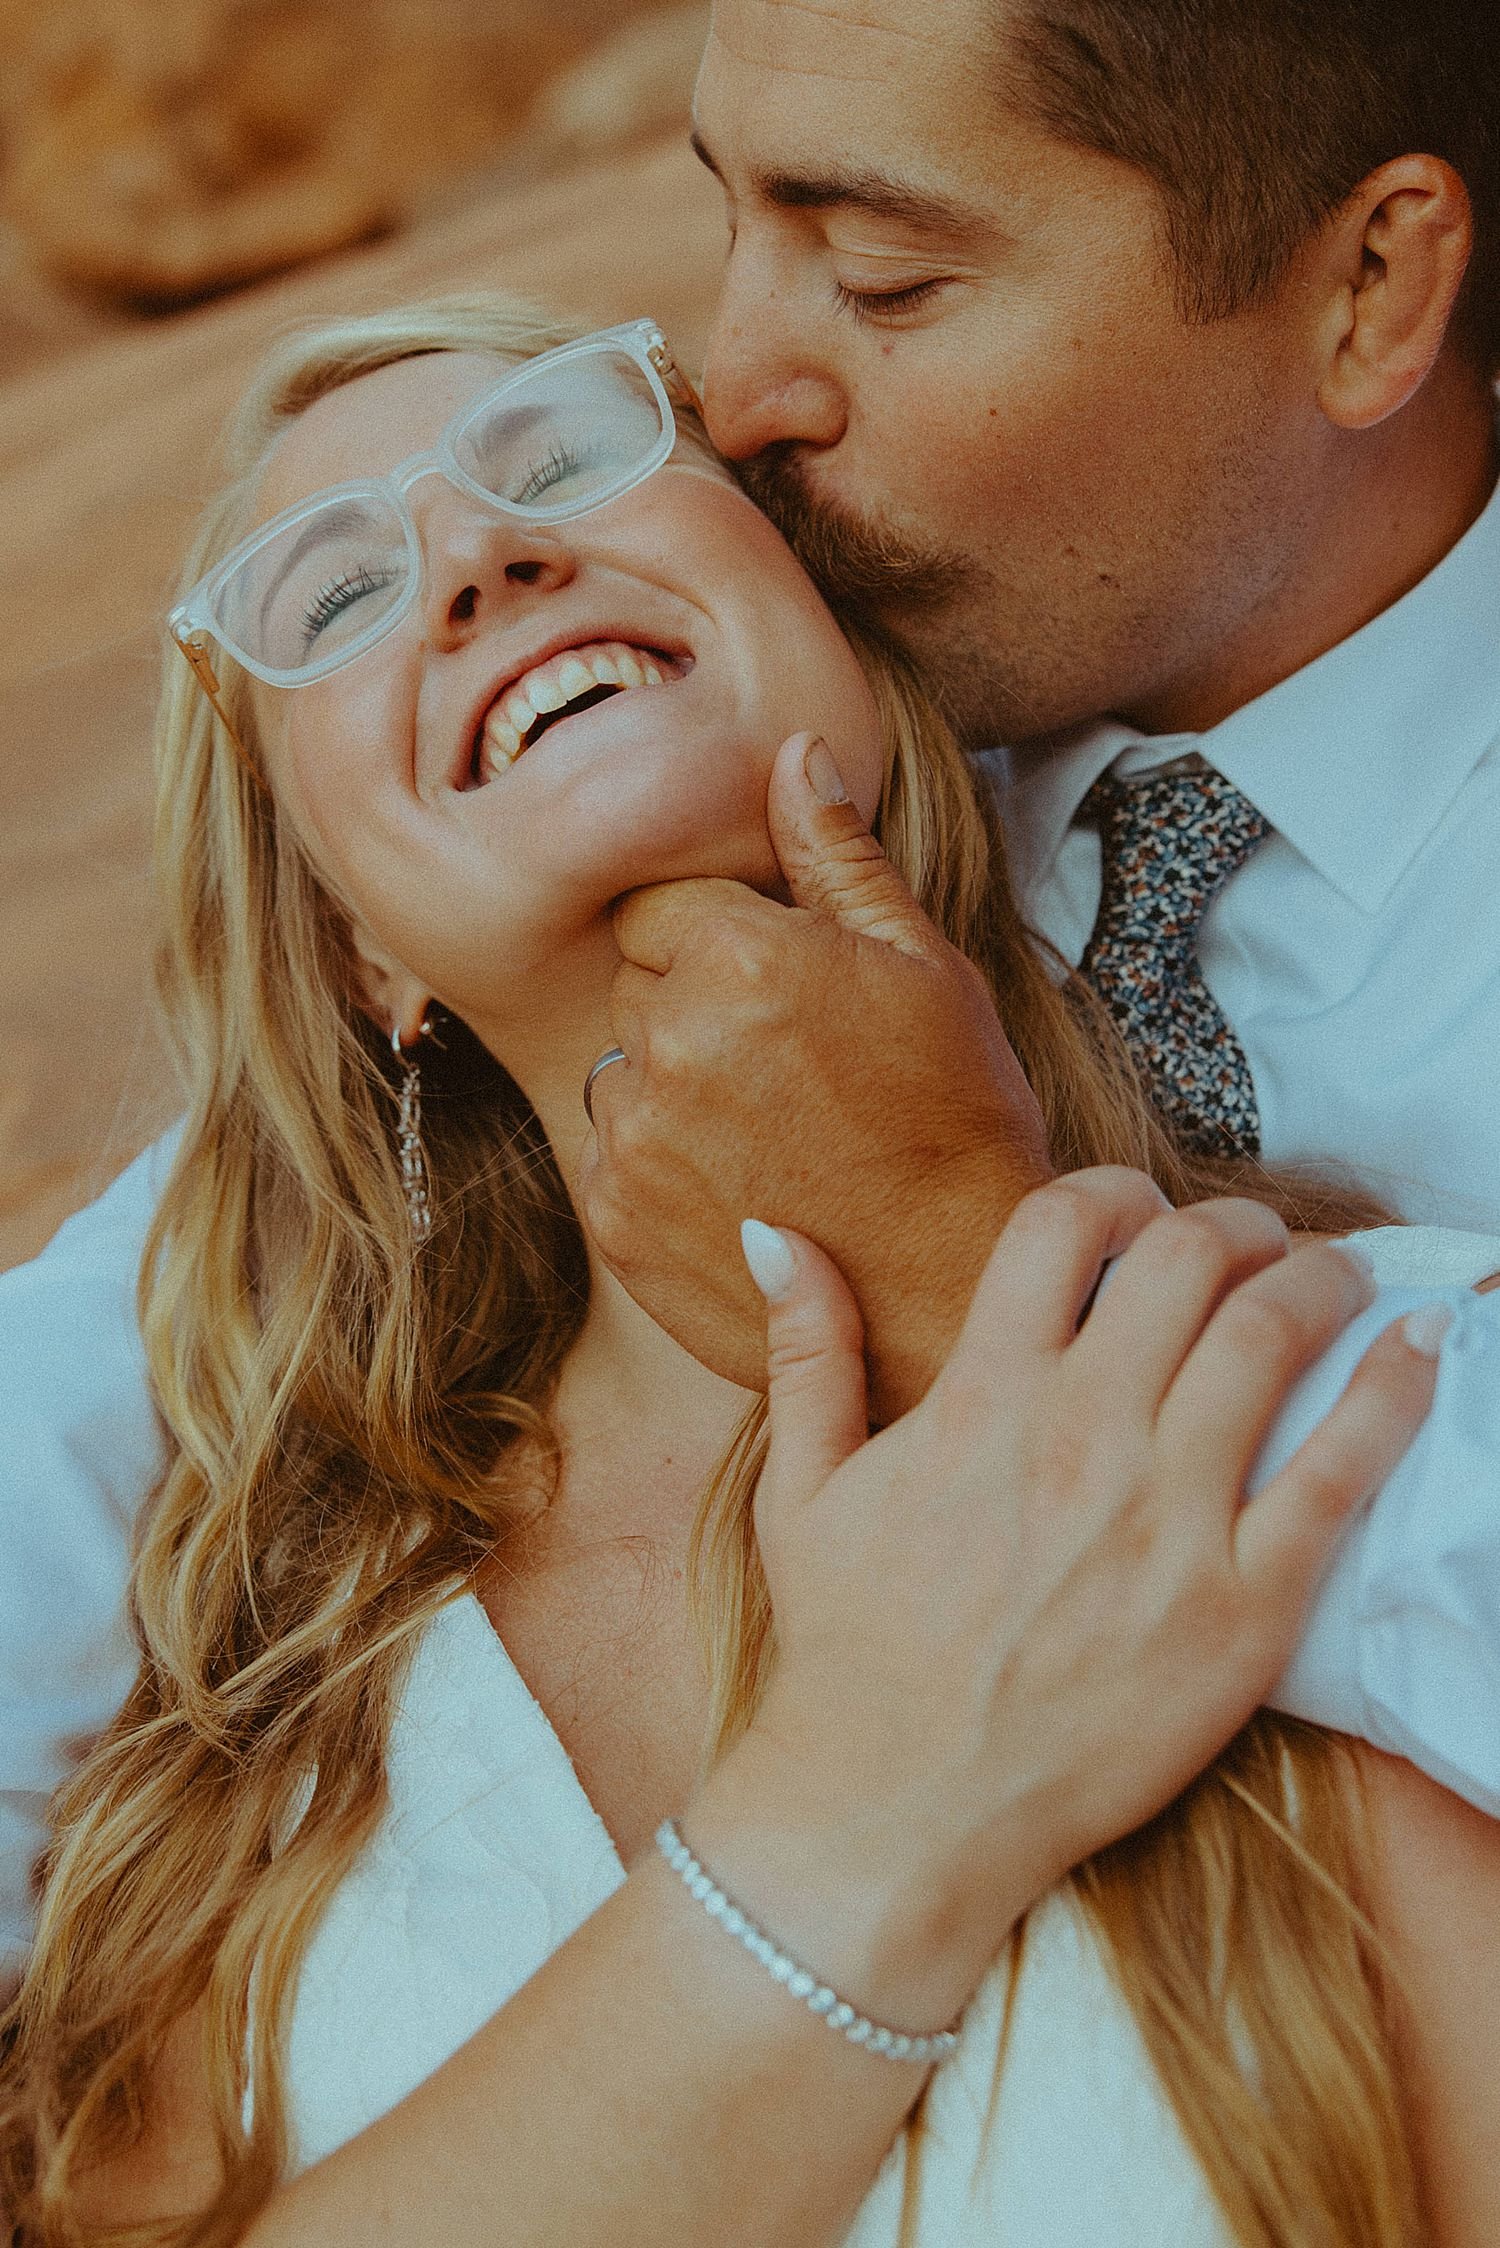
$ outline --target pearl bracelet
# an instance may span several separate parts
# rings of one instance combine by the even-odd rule
[[[925,2035],[910,2035],[875,2024],[782,1950],[721,1890],[684,1842],[674,1822],[666,1820],[654,1836],[661,1855],[712,1919],[734,1937],[789,1993],[850,2042],[880,2056],[926,2066],[943,2060],[958,2044],[958,2032],[952,2028]]]

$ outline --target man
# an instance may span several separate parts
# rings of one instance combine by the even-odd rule
[[[1261,295],[1237,310],[1188,288],[1173,207],[1136,156],[1081,147],[1062,122],[1067,80],[1023,19],[965,0],[811,8],[780,0],[731,0],[717,11],[699,99],[703,149],[725,182],[737,230],[707,378],[711,426],[841,591],[924,660],[971,741],[1027,735],[1027,757],[1081,802],[1111,759],[1154,756],[1092,731],[1053,753],[1045,737],[1120,712],[1142,732],[1211,728],[1408,592],[1481,513],[1495,469],[1486,380],[1451,319],[1462,301],[1477,199],[1454,164],[1403,149],[1321,230],[1305,207],[1293,268],[1250,262]],[[596,1080],[599,1144],[586,1215],[633,1291],[723,1370],[762,1376],[765,1320],[733,1245],[743,1215],[801,1227],[856,1280],[887,1414],[913,1401],[944,1358],[989,1247],[1037,1168],[1036,1150],[961,1089],[992,1068],[971,992],[890,876],[813,744],[781,765],[772,822],[801,911],[712,884],[632,900],[622,912],[621,1067]],[[0,1773],[17,1863],[69,1733],[101,1722],[124,1679],[118,1605],[131,1516],[153,1474],[156,1440],[127,1301],[155,1179],[149,1161],[0,1292],[10,1402],[0,1532],[48,1597],[14,1602],[0,1647],[21,1745]],[[1299,849],[1286,812],[1203,925],[1202,995],[1180,961],[1154,1038],[1164,1099],[1202,1083],[1201,1053],[1228,1050],[1214,987],[1248,1043],[1214,1109],[1181,1116],[1184,1129],[1245,1151],[1366,1156],[1356,1124],[1379,1116],[1398,1013],[1386,988],[1359,1010],[1326,1084],[1369,1042],[1368,1070],[1310,1140],[1326,1089],[1296,1113],[1273,1035],[1288,989],[1337,965],[1351,994],[1374,986],[1405,925],[1356,900],[1351,936],[1330,879],[1258,910],[1277,932],[1325,886],[1300,969],[1287,954],[1253,1006],[1225,978],[1247,941],[1228,918],[1232,902]],[[1476,1035],[1484,977],[1464,995],[1460,965],[1486,945],[1479,894],[1441,929],[1450,860],[1401,891],[1439,1017],[1432,1052]],[[1418,1094],[1435,1188],[1492,1178],[1482,1099],[1451,1097],[1443,1060]],[[1484,1759],[1416,1727],[1396,1740],[1478,1800],[1500,1805]],[[1482,789],[1445,753],[1450,858],[1478,831]],[[1122,993],[1151,980],[1125,930],[1106,929],[1097,951]],[[1090,847],[1084,826],[1056,894],[1086,921]],[[1244,849],[1243,813],[1194,767],[1185,776]],[[1363,1608],[1346,1587],[1327,1611],[1351,1638]],[[1317,777],[1304,714],[1286,769]],[[1100,59],[1099,92],[1118,69],[1078,34],[1056,54]],[[1317,1708],[1374,1732],[1354,1692]],[[1039,842],[1028,873],[1045,909],[1054,870]],[[1412,768],[1378,782],[1378,803],[1404,805]],[[1202,123],[1210,177],[1223,156],[1219,128]],[[1224,0],[1221,39],[1256,14]],[[1330,1667],[1346,1689],[1357,1666],[1341,1644]],[[1473,75],[1491,68],[1473,21]],[[57,1706],[36,1724],[43,1673]],[[694,975],[713,930],[712,976]],[[1250,224],[1248,192],[1225,237]],[[1340,802],[1335,837],[1360,808]]]
[[[1414,12],[1387,0],[1304,9],[1264,0],[717,0],[697,97],[697,146],[725,187],[732,243],[704,388],[710,431],[834,595],[912,657],[971,747],[1010,740],[994,761],[1022,893],[1041,932],[1093,979],[1180,1134],[1205,1153],[1343,1167],[1404,1216],[1484,1226],[1500,1200],[1500,512],[1494,386],[1500,350],[1500,62],[1479,0]],[[599,1146],[584,1200],[594,1237],[637,1298],[721,1371],[752,1379],[761,1330],[729,1244],[747,1208],[819,1239],[852,1278],[865,1315],[877,1406],[899,1412],[941,1364],[987,1249],[1028,1176],[983,1103],[954,1092],[988,1081],[983,1041],[942,1029],[944,976],[822,754],[788,745],[773,794],[773,832],[801,912],[718,885],[684,885],[625,901],[615,1060],[593,1087]],[[1469,1458],[1469,1517],[1439,1574],[1470,1586],[1487,1679],[1497,1672],[1500,1461]],[[1439,1729],[1465,1683],[1420,1695]]]
[[[718,0],[697,96],[697,145],[726,188],[732,247],[705,379],[709,428],[833,593],[908,651],[972,747],[998,741],[1009,839],[1034,922],[1103,994],[1167,1113],[1192,1146],[1256,1159],[1341,1165],[1407,1218],[1483,1227],[1500,1206],[1500,603],[1495,377],[1500,356],[1500,66],[1480,0],[1294,8],[1275,0]],[[879,1373],[894,1336],[933,1332],[922,1362],[892,1377],[893,1406],[930,1378],[1015,1184],[950,1099],[954,1054],[926,1074],[912,1048],[910,977],[866,973],[853,1010],[847,957],[825,927],[709,886],[631,901],[622,915],[621,1067],[598,1080],[600,1147],[587,1213],[606,1254],[641,1301],[727,1372],[753,1362],[757,1311],[724,1245],[744,1196],[825,1242],[857,1280]],[[814,1182],[800,1161],[805,1103],[836,1081],[818,1114],[819,1146],[844,1145]],[[889,1223],[870,1230],[852,1186],[875,1177]]]
[[[1500,604],[1494,375],[1500,370],[1500,88],[1491,13],[1476,0],[1349,0],[1305,10],[1278,0],[892,0],[809,9],[771,0],[720,0],[698,93],[699,148],[724,182],[734,240],[705,382],[711,432],[822,575],[908,650],[973,748],[1010,743],[1006,819],[1017,872],[1038,925],[1074,963],[1084,957],[1180,1127],[1202,1144],[1350,1165],[1407,1217],[1473,1225],[1500,1209],[1500,1111],[1475,1056],[1500,1051]],[[1234,1066],[1205,1084],[1207,1048]]]

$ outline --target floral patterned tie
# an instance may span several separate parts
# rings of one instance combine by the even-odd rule
[[[1245,1053],[1199,972],[1195,950],[1201,921],[1214,897],[1269,833],[1269,823],[1229,781],[1195,755],[1130,781],[1105,774],[1091,790],[1078,817],[1098,825],[1103,853],[1103,888],[1097,920],[1080,967],[1111,1012],[1166,1119],[1182,1142],[1202,1155],[1259,1154],[1261,1120]]]

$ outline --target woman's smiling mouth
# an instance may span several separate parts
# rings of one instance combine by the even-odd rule
[[[692,659],[673,656],[659,649],[612,640],[585,643],[563,650],[536,665],[499,693],[482,720],[474,745],[473,782],[478,787],[507,769],[548,730],[621,693],[670,684],[686,675]]]

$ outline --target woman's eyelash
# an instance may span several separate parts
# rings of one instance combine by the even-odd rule
[[[392,582],[389,574],[381,575],[365,566],[344,574],[321,589],[304,611],[302,621],[304,636],[309,643],[338,615],[355,601],[369,594],[383,590]]]
[[[835,283],[835,293],[839,308],[859,320],[913,310],[925,302],[945,284],[941,278],[933,278],[893,291],[855,290],[842,283]]]
[[[579,470],[583,463],[580,452],[558,445],[540,462],[534,465],[514,496],[515,503],[522,505],[535,500]]]

